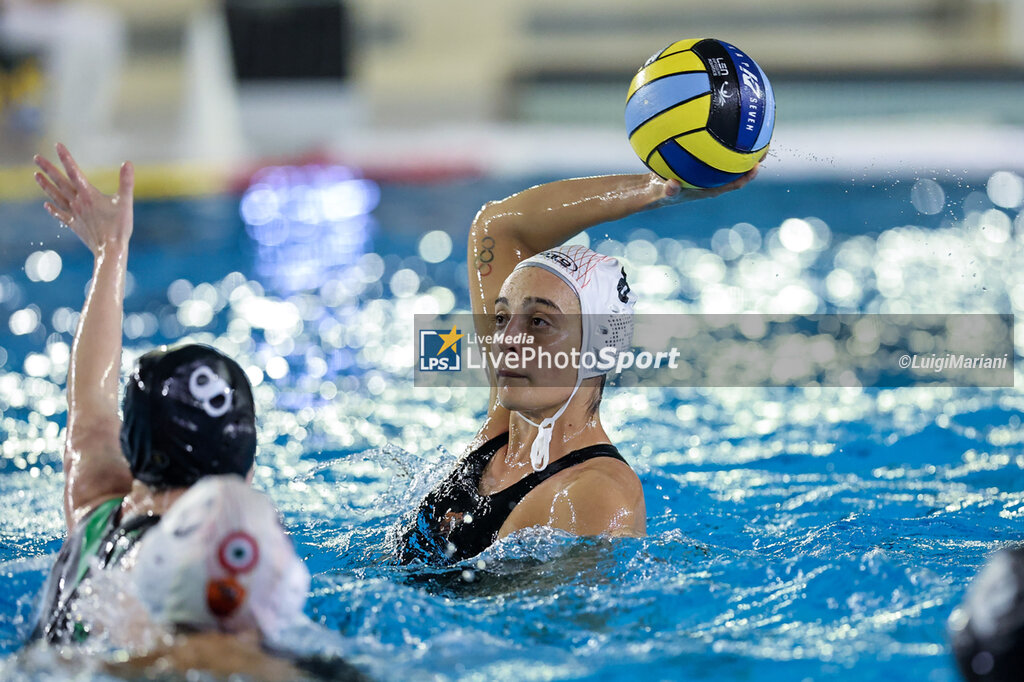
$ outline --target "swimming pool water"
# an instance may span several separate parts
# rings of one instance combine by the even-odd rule
[[[529,531],[452,570],[393,566],[389,542],[402,519],[453,463],[478,426],[485,397],[482,389],[411,389],[412,312],[467,307],[463,240],[478,205],[531,184],[526,179],[383,186],[373,214],[314,219],[284,232],[255,231],[240,220],[238,196],[180,202],[139,202],[124,365],[153,344],[182,335],[216,344],[237,358],[255,379],[261,431],[256,486],[271,492],[314,575],[308,626],[287,636],[294,647],[338,652],[380,679],[655,679],[774,680],[873,679],[949,681],[957,679],[944,638],[945,620],[989,552],[1018,538],[1024,506],[1024,400],[1016,389],[823,389],[679,388],[609,389],[602,407],[603,424],[644,482],[649,536],[643,539],[578,539],[550,530]],[[883,182],[755,184],[732,197],[651,212],[588,233],[591,245],[628,259],[639,291],[669,267],[675,284],[646,299],[652,311],[671,305],[698,312],[801,310],[879,312],[1021,312],[1024,307],[1024,218],[993,180],[940,178],[935,185],[894,178]],[[89,272],[87,253],[66,237],[45,236],[7,252],[0,285],[0,568],[0,668],[5,678],[63,676],[55,662],[29,665],[13,656],[26,634],[35,595],[62,540],[60,446],[64,420],[63,383],[72,326]],[[41,209],[6,205],[0,219],[34,235],[53,235]],[[59,251],[59,275],[51,281],[54,260],[26,262],[32,253]],[[420,238],[435,229],[450,233],[450,254],[443,237]],[[333,255],[315,247],[329,237]]]

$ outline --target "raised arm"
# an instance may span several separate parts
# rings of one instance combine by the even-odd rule
[[[679,192],[680,186],[651,174],[602,176],[558,181],[533,187],[498,201],[490,202],[483,206],[475,218],[468,238],[468,259],[471,301],[474,314],[490,315],[501,285],[519,262],[542,251],[559,245],[588,227],[628,216]]]
[[[678,182],[665,180],[655,174],[619,175],[601,176],[558,181],[533,187],[501,200],[485,204],[475,218],[468,237],[468,263],[471,304],[479,326],[492,318],[494,302],[504,281],[519,262],[540,252],[559,245],[589,227],[619,219],[650,208],[717,196],[742,187],[756,176],[756,168],[731,184],[708,190],[683,189]],[[498,410],[492,377],[492,392],[488,414],[493,418]],[[492,328],[478,328],[477,333],[491,335]]]
[[[90,184],[66,148],[58,144],[57,150],[64,172],[42,157],[34,157],[41,171],[34,178],[50,198],[44,205],[47,211],[77,234],[91,251],[94,258],[93,276],[85,300],[72,348],[67,385],[68,417],[63,464],[65,476],[64,502],[66,521],[70,531],[84,514],[104,500],[127,494],[132,487],[132,475],[120,448],[120,420],[118,410],[118,393],[121,358],[123,305],[129,241],[133,227],[133,166],[127,162],[121,166],[118,193],[109,197]]]

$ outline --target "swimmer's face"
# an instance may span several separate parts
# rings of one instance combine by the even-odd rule
[[[505,340],[500,346],[491,348],[491,353],[501,350],[501,360],[496,367],[499,404],[510,410],[546,416],[555,412],[569,397],[575,384],[577,371],[571,362],[565,362],[560,370],[557,362],[540,363],[541,349],[552,358],[568,358],[574,350],[579,353],[582,336],[579,300],[569,286],[553,273],[539,267],[527,267],[513,272],[504,282],[495,305],[495,334],[504,334]],[[532,336],[532,342],[514,339],[516,335]]]

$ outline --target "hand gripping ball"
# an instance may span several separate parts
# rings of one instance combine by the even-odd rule
[[[632,79],[627,96],[625,120],[631,146],[648,168],[666,179],[676,178],[686,187],[709,188],[727,184],[750,170],[766,152],[774,128],[775,106],[773,91],[765,73],[752,58],[731,44],[715,39],[688,39],[676,42],[651,57]]]

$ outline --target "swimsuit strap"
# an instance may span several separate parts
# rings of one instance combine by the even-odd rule
[[[134,546],[146,531],[158,524],[162,516],[152,514],[132,517],[116,528],[105,538],[98,557],[101,567],[107,568],[119,561],[124,554]]]
[[[507,431],[489,440],[465,457],[461,466],[461,480],[472,480],[474,486],[478,486],[483,473],[490,461],[502,447],[506,446],[509,440],[509,432]]]
[[[499,508],[506,507],[511,510],[530,492],[547,479],[562,471],[595,458],[606,457],[616,459],[628,465],[615,446],[607,443],[585,447],[574,451],[548,464],[546,468],[540,471],[533,471],[525,477],[507,488],[489,496],[492,505]]]

